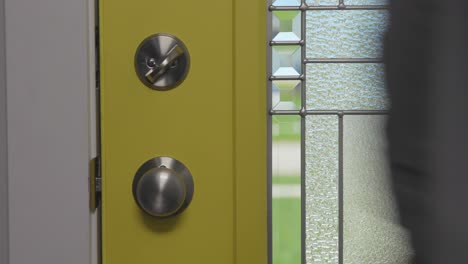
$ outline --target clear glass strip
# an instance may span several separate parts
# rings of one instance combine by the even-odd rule
[[[380,263],[403,264],[410,263],[411,252],[409,247],[407,234],[398,222],[396,209],[390,183],[389,170],[386,154],[385,127],[385,116],[345,116],[344,121],[343,150],[344,164],[343,188],[344,202],[344,264],[371,264]]]
[[[388,11],[384,10],[364,10],[328,11],[307,11],[307,58],[378,58],[382,56],[382,38],[387,26],[388,16]]]
[[[319,64],[307,64],[307,89],[306,93],[307,105],[307,110],[388,110],[390,104],[386,92],[384,78],[384,71],[383,64],[377,63],[323,63]]]
[[[301,157],[301,120],[300,116],[272,116],[272,136],[273,140],[272,145],[272,234],[273,264],[301,264]]]
[[[348,5],[387,5],[389,4],[389,0],[345,0],[345,4]]]
[[[338,117],[334,115],[329,115],[325,116],[306,116],[306,123],[306,214],[306,256],[307,264],[338,264],[339,258],[339,192],[338,188],[339,176],[339,144]]]
[[[274,1],[273,2],[273,6],[300,6],[300,0],[276,0]]]

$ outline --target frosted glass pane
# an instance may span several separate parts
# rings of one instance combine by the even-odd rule
[[[338,217],[339,210],[338,201],[338,116],[306,116],[306,123],[307,132],[306,139],[306,233],[306,254],[307,264],[338,264],[338,238],[339,240]]]
[[[272,105],[274,110],[299,110],[301,106],[301,82],[298,80],[288,80],[284,81],[272,81]]]
[[[382,56],[382,37],[387,25],[388,15],[387,11],[383,10],[349,10],[345,11],[307,11],[307,58],[377,58]]]
[[[300,4],[300,0],[277,0],[273,2],[273,5],[276,6],[299,6]]]
[[[301,46],[274,46],[272,49],[272,71],[274,76],[298,76],[302,73],[301,68]]]
[[[301,40],[301,11],[274,11],[272,15],[272,29],[273,41],[297,41]]]
[[[389,0],[345,0],[345,4],[348,5],[387,5],[389,4]]]
[[[272,132],[273,136],[272,149],[272,226],[273,264],[301,264],[301,120],[300,116],[272,116]]]
[[[396,207],[389,182],[389,169],[386,155],[385,134],[385,118],[381,116],[344,116],[344,175],[343,179],[344,189],[344,264],[408,264],[411,253],[407,233],[398,223]]]
[[[307,97],[307,109],[316,110],[384,110],[389,108],[389,101],[386,95],[383,64],[371,64],[367,63],[357,64],[339,64],[331,63],[329,64],[309,64],[307,67],[307,89],[306,93]]]
[[[338,0],[306,0],[306,3],[310,6],[321,6],[325,5],[338,6],[339,2]]]

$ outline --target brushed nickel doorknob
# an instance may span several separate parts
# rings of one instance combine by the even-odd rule
[[[133,181],[133,195],[137,204],[145,213],[158,218],[163,218],[173,216],[182,212],[189,204],[193,196],[194,186],[192,176],[186,167],[179,161],[169,157],[158,157],[145,162],[138,170]]]

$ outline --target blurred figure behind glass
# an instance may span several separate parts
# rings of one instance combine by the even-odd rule
[[[468,0],[392,0],[391,5],[392,18],[390,28],[386,36],[385,55],[388,88],[392,102],[392,107],[387,129],[390,149],[390,158],[394,188],[400,211],[401,223],[410,230],[417,264],[468,264],[468,73]]]

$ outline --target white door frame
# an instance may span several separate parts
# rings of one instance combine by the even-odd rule
[[[0,0],[0,264],[76,264],[97,263],[98,256],[97,233],[97,216],[90,213],[88,202],[88,186],[89,160],[96,155],[95,110],[95,54],[94,50],[95,0]]]
[[[8,192],[7,183],[8,185],[7,172],[7,143],[6,130],[7,132],[6,123],[6,92],[5,69],[5,48],[4,7],[4,0],[0,0],[0,264],[7,264],[8,258]]]

